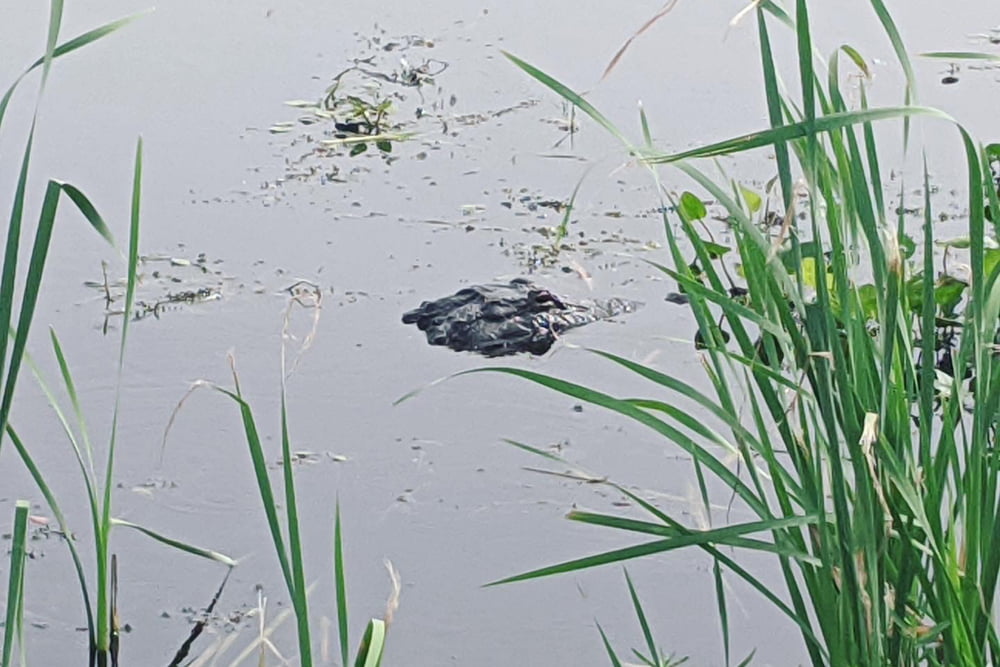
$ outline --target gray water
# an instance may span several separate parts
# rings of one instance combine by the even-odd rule
[[[35,219],[45,177],[60,178],[85,190],[125,244],[132,157],[138,135],[145,141],[141,253],[164,259],[145,263],[141,298],[156,300],[169,291],[209,286],[222,297],[134,322],[124,371],[115,515],[241,559],[216,610],[223,618],[254,607],[262,586],[272,619],[286,604],[234,403],[203,389],[184,402],[163,450],[163,430],[191,383],[201,378],[231,386],[227,354],[235,357],[243,390],[253,405],[272,460],[277,462],[281,334],[290,285],[304,278],[324,294],[317,335],[287,382],[293,447],[305,454],[297,474],[315,621],[333,616],[330,546],[335,502],[342,505],[354,643],[368,617],[381,615],[390,586],[382,562],[388,557],[402,575],[402,597],[389,634],[387,665],[606,665],[595,618],[621,652],[642,642],[619,567],[485,589],[485,583],[533,568],[629,544],[637,539],[562,519],[573,506],[608,513],[634,512],[609,488],[525,470],[553,466],[501,441],[506,438],[558,451],[578,467],[647,492],[663,508],[696,524],[692,467],[676,448],[636,425],[509,376],[480,373],[426,386],[457,371],[497,364],[545,372],[619,395],[649,395],[654,389],[576,346],[601,348],[704,385],[687,312],[662,300],[675,287],[643,260],[668,263],[656,194],[644,169],[628,163],[617,141],[586,120],[571,139],[559,124],[565,113],[557,98],[507,62],[499,50],[508,50],[577,88],[633,138],[639,138],[637,102],[645,104],[658,147],[678,150],[763,128],[766,122],[752,22],[726,28],[742,3],[683,3],[634,44],[607,80],[600,75],[617,48],[657,10],[657,3],[392,3],[390,7],[320,3],[237,3],[170,2],[111,37],[55,62],[40,117],[28,219]],[[419,332],[398,322],[402,311],[464,285],[527,275],[560,294],[580,298],[617,296],[647,303],[638,313],[573,331],[545,357],[491,361],[427,346]],[[58,222],[30,351],[52,383],[58,377],[45,330],[50,325],[62,340],[96,444],[105,446],[114,394],[119,318],[104,316],[101,261],[113,282],[123,276],[122,260],[66,208]],[[376,156],[317,158],[312,152],[325,127],[293,123],[287,133],[270,134],[268,127],[304,115],[283,101],[315,100],[352,59],[372,56],[389,73],[401,54],[413,65],[432,58],[448,67],[420,90],[398,87],[400,121],[425,108],[415,138],[395,144],[391,164]],[[123,664],[166,664],[189,630],[189,609],[206,605],[224,573],[222,568],[119,529],[114,536],[121,571],[120,616],[131,630],[122,640]],[[629,564],[660,644],[697,664],[723,664],[710,562],[683,550]],[[27,571],[28,653],[31,665],[71,664],[85,655],[84,615],[63,544],[40,535]],[[24,373],[12,418],[65,506],[86,554],[90,544],[82,485],[70,449],[33,378]],[[899,3],[895,17],[912,51],[996,49],[970,39],[1000,22],[988,3]],[[850,2],[814,17],[821,52],[852,42],[876,63],[873,96],[886,104],[902,100],[891,49],[866,3]],[[804,658],[794,627],[738,582],[732,582],[730,620],[737,660],[756,648],[755,664],[792,664]],[[946,64],[917,60],[923,102],[948,109],[985,142],[994,140],[997,89],[994,72],[962,70],[957,85],[940,85]],[[41,6],[10,11],[0,47],[0,80],[9,81],[43,50],[46,15]],[[918,140],[927,142],[940,205],[961,211],[961,160],[954,134],[940,123],[915,126]],[[568,199],[581,178],[569,240],[588,242],[546,266],[537,266],[529,249],[563,216],[537,202]],[[0,142],[4,201],[9,201],[33,88],[30,82],[15,100]],[[66,10],[63,39],[148,6],[138,2],[74,2]],[[15,499],[41,500],[9,446],[0,457],[0,516],[11,516]],[[722,163],[750,184],[771,178],[771,161],[761,155]],[[246,646],[255,634],[255,619],[213,623],[210,633]],[[386,55],[383,45],[409,36],[434,42]],[[284,656],[295,656],[290,622],[273,637]],[[311,313],[296,312],[292,330],[302,339]],[[203,252],[208,274],[167,260],[195,260]],[[672,171],[663,171],[669,188],[689,187]],[[393,407],[395,399],[424,386],[419,396]],[[767,578],[769,561],[747,561]]]

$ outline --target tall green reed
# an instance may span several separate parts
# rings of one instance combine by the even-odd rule
[[[86,488],[94,542],[96,599],[92,602],[87,574],[68,523],[53,490],[28,447],[16,431],[10,418],[16,384],[23,362],[28,359],[26,349],[61,196],[65,195],[98,233],[114,246],[113,235],[93,204],[78,188],[54,179],[48,180],[25,275],[20,287],[21,304],[15,321],[13,305],[17,291],[17,264],[22,248],[22,228],[31,156],[39,109],[52,61],[100,39],[129,23],[134,17],[109,23],[59,45],[58,38],[64,3],[54,0],[51,4],[46,54],[29,66],[0,99],[0,126],[16,89],[30,72],[42,67],[41,80],[17,180],[7,230],[0,291],[0,377],[5,373],[0,400],[0,433],[8,437],[56,519],[71,554],[85,608],[89,641],[89,665],[104,665],[117,662],[117,631],[114,605],[115,587],[114,558],[111,552],[110,537],[113,526],[131,527],[167,545],[232,566],[236,563],[222,554],[190,545],[112,516],[112,495],[122,379],[129,323],[135,293],[141,195],[142,142],[137,142],[132,188],[125,315],[121,329],[114,408],[102,477],[97,474],[94,453],[69,366],[54,331],[50,337],[64,386],[75,416],[75,429],[60,407],[59,400],[35,368],[36,376],[72,447]],[[8,589],[8,611],[24,609],[23,586],[12,581]],[[15,637],[20,638],[19,623],[6,626],[4,656],[5,664]],[[12,553],[12,574],[18,566],[18,551]]]
[[[284,342],[281,349],[281,372],[279,422],[281,449],[281,477],[283,497],[275,491],[268,465],[268,461],[252,406],[244,397],[235,365],[235,359],[231,358],[233,385],[232,389],[211,383],[199,382],[192,389],[208,386],[234,402],[238,408],[260,500],[275,553],[296,620],[296,635],[299,652],[297,660],[302,667],[313,666],[313,633],[310,621],[309,586],[305,574],[305,560],[295,479],[295,458],[287,409],[287,381],[290,374]],[[343,666],[350,664],[349,618],[340,506],[338,501],[334,518],[332,564],[339,646]],[[369,619],[352,663],[357,667],[377,667],[381,664],[389,624],[397,606],[400,589],[398,575],[392,565],[387,563],[393,587],[384,617]],[[293,307],[298,305],[313,309],[313,329],[303,345],[303,353],[318,327],[321,299],[318,293],[312,297],[295,294],[289,302],[282,338],[286,341],[293,338],[289,330]]]
[[[612,354],[596,354],[651,382],[654,398],[621,398],[539,373],[515,368],[494,368],[606,408],[645,424],[691,456],[705,513],[712,518],[711,479],[721,482],[752,521],[695,529],[625,488],[620,489],[648,514],[648,521],[574,510],[569,519],[650,535],[652,540],[503,579],[520,581],[695,546],[711,557],[726,661],[731,660],[725,577],[737,576],[758,591],[797,626],[812,665],[988,665],[1000,660],[1000,642],[992,620],[1000,561],[994,538],[1000,528],[1000,464],[994,452],[1000,399],[996,347],[1000,292],[1000,256],[986,247],[987,219],[1000,220],[988,155],[958,123],[939,110],[917,105],[912,67],[893,19],[881,0],[870,3],[907,77],[902,106],[870,109],[862,86],[860,108],[849,109],[841,88],[840,57],[867,71],[859,51],[843,46],[823,62],[814,47],[806,0],[797,0],[791,13],[772,1],[755,7],[770,129],[673,155],[654,150],[643,113],[644,145],[635,145],[587,100],[535,67],[509,55],[513,62],[623,141],[632,156],[649,165],[659,189],[658,165],[672,164],[722,208],[728,218],[736,260],[719,259],[717,245],[702,236],[704,213],[665,193],[674,215],[663,219],[672,265],[659,267],[685,291],[697,326],[703,364],[713,391],[705,393],[683,379]],[[885,167],[876,139],[875,124],[899,121],[906,145],[915,116],[954,126],[967,160],[969,280],[936,276],[934,219],[925,167],[922,226],[916,229],[888,208],[883,191]],[[759,196],[703,172],[696,160],[761,148],[774,150],[783,223],[776,233],[765,224]],[[796,44],[799,100],[784,94],[771,46],[773,23],[790,27]],[[742,549],[774,556],[785,591],[776,595],[767,575],[752,572],[739,563]],[[915,232],[922,252],[907,260],[905,248]],[[733,285],[724,261],[738,265],[743,285]],[[720,427],[691,415],[692,405]],[[735,299],[733,287],[744,287],[747,296]]]

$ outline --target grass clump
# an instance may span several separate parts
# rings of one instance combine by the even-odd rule
[[[757,590],[798,627],[812,665],[990,665],[1000,661],[1000,643],[993,620],[1000,563],[1000,460],[996,455],[1000,381],[997,353],[1000,295],[1000,258],[987,242],[1000,215],[988,152],[942,111],[917,105],[912,67],[892,18],[880,0],[870,1],[908,79],[901,106],[869,109],[862,81],[859,107],[848,108],[841,86],[841,58],[865,74],[868,66],[857,50],[842,46],[824,61],[815,51],[806,0],[798,0],[791,11],[766,0],[754,8],[770,128],[675,155],[656,151],[643,113],[644,143],[635,145],[587,100],[537,68],[510,55],[513,62],[623,141],[633,158],[648,164],[672,214],[663,217],[672,265],[658,267],[680,285],[696,322],[698,347],[712,391],[704,392],[685,380],[609,353],[602,358],[652,383],[650,398],[621,398],[543,374],[514,368],[489,369],[516,375],[643,423],[692,457],[701,502],[710,518],[720,482],[735,509],[753,514],[751,521],[694,528],[622,487],[648,517],[644,520],[574,510],[570,519],[648,535],[649,541],[510,577],[507,582],[566,572],[692,546],[711,556],[726,659],[730,665],[730,628],[725,579],[735,575]],[[885,166],[875,126],[897,123],[907,145],[913,118],[951,126],[964,151],[968,191],[967,276],[938,273],[934,219],[926,167],[923,175],[922,224],[907,224],[902,185],[898,213],[890,211],[883,189]],[[761,203],[769,196],[705,173],[698,160],[763,148],[775,152],[777,216]],[[774,26],[788,27],[797,47],[798,99],[784,94],[770,45]],[[772,555],[785,591],[774,593],[770,575],[751,572],[740,564],[744,549]],[[734,241],[729,249],[713,242],[702,198],[722,208]],[[660,187],[657,167],[668,163],[690,177],[699,193],[673,194]]]
[[[134,16],[107,24],[59,44],[63,4],[53,0],[50,10],[48,36],[45,54],[29,66],[0,99],[0,127],[15,92],[26,76],[41,67],[41,82],[21,161],[8,222],[0,285],[0,374],[3,378],[0,408],[0,445],[9,440],[53,514],[72,557],[86,614],[90,665],[117,664],[118,646],[116,563],[110,540],[114,526],[133,528],[171,547],[232,566],[236,562],[224,555],[166,537],[147,528],[115,518],[112,514],[112,497],[121,383],[129,325],[127,316],[121,327],[115,402],[102,473],[89,436],[70,368],[54,330],[51,334],[51,345],[59,367],[63,388],[72,408],[72,417],[67,417],[57,397],[31,363],[32,368],[70,443],[86,489],[94,549],[94,571],[89,577],[76,545],[75,538],[53,488],[10,419],[16,385],[23,363],[30,362],[26,350],[60,202],[64,195],[99,234],[114,246],[114,239],[104,220],[84,193],[73,185],[51,178],[47,182],[25,274],[18,286],[18,258],[24,249],[22,236],[30,165],[39,107],[53,61],[108,35],[132,21]],[[25,603],[24,565],[27,501],[18,501],[6,601],[7,619],[3,641],[2,667],[11,664],[15,641],[20,645],[22,665],[26,663],[21,620]],[[141,196],[142,142],[137,143],[133,175],[127,264],[126,312],[130,312],[135,293]],[[20,305],[15,314],[14,301],[19,290]]]

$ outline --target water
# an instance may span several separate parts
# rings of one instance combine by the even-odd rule
[[[191,382],[202,378],[231,385],[227,354],[235,357],[244,391],[255,408],[272,462],[277,460],[281,333],[290,284],[306,278],[324,293],[318,335],[287,384],[294,449],[308,453],[297,471],[315,616],[334,616],[330,576],[332,517],[338,498],[343,512],[354,641],[368,617],[380,615],[390,586],[381,561],[389,557],[403,576],[402,600],[389,635],[388,665],[602,664],[596,617],[621,651],[642,641],[618,567],[490,589],[481,585],[521,571],[633,543],[634,538],[562,520],[573,506],[609,513],[631,512],[609,488],[524,470],[546,464],[500,440],[556,447],[579,468],[660,494],[657,503],[679,516],[691,515],[694,481],[688,460],[642,427],[507,376],[480,374],[439,383],[394,408],[394,400],[439,378],[488,362],[426,345],[420,332],[399,323],[401,312],[466,284],[526,275],[567,297],[624,297],[648,304],[621,321],[581,327],[546,357],[489,362],[541,371],[622,395],[648,395],[651,388],[573,345],[601,348],[702,383],[687,312],[662,300],[674,288],[642,259],[668,262],[655,196],[642,169],[628,164],[616,142],[587,121],[571,143],[560,126],[560,102],[502,58],[504,48],[580,89],[631,136],[638,135],[636,102],[645,103],[658,145],[674,151],[762,128],[765,122],[753,24],[725,28],[741,3],[684,3],[634,44],[610,77],[598,82],[616,48],[655,11],[654,5],[610,8],[606,3],[400,3],[378,8],[249,1],[231,5],[178,2],[159,7],[126,29],[56,63],[44,101],[35,153],[30,218],[36,217],[43,177],[61,178],[87,191],[124,245],[135,137],[145,140],[142,253],[191,260],[205,253],[206,275],[163,261],[146,265],[143,298],[209,284],[222,299],[173,309],[132,327],[124,376],[115,515],[241,559],[217,610],[225,617],[253,607],[261,585],[272,617],[286,604],[234,404],[208,389],[199,390],[182,405],[164,449],[163,430]],[[430,57],[448,64],[419,102],[414,89],[402,89],[406,114],[420,103],[447,121],[447,132],[425,117],[418,138],[394,145],[392,165],[374,156],[300,161],[323,131],[315,125],[272,136],[266,128],[302,115],[282,101],[316,98],[351,59],[379,53],[368,42],[417,35],[435,43],[405,52],[412,65]],[[95,442],[105,444],[114,392],[118,320],[104,336],[102,293],[82,283],[122,275],[122,261],[66,207],[58,224],[30,351],[53,383],[57,375],[44,330],[50,324],[63,340]],[[166,663],[189,630],[188,609],[206,605],[224,573],[221,568],[120,529],[114,537],[121,568],[120,616],[132,629],[121,642],[125,662]],[[684,550],[629,565],[661,644],[700,665],[723,663],[709,562]],[[37,540],[28,571],[29,656],[32,664],[66,664],[83,656],[82,610],[63,545],[52,538]],[[89,546],[84,498],[75,461],[36,384],[24,374],[13,419],[60,496],[85,553]],[[757,648],[755,664],[789,664],[805,658],[793,626],[735,582],[730,619],[738,659]],[[977,3],[958,3],[943,17],[935,2],[900,6],[896,17],[913,51],[975,48],[967,37],[999,22]],[[877,61],[875,98],[889,103],[901,99],[890,47],[863,2],[815,18],[823,52],[849,40]],[[962,71],[958,85],[940,86],[943,64],[918,60],[924,102],[944,106],[989,142],[996,92],[993,73]],[[45,15],[40,8],[8,16],[0,73],[7,82],[43,48]],[[530,245],[546,243],[536,228],[558,225],[562,215],[537,203],[567,199],[582,178],[569,241],[588,243],[547,268],[533,265]],[[138,2],[70,2],[62,31],[65,38],[146,7]],[[929,123],[916,131],[928,140],[942,204],[961,183],[954,142]],[[1,145],[7,200],[27,118],[30,84],[15,101]],[[0,516],[10,516],[15,498],[41,499],[7,447],[0,468]],[[762,156],[723,164],[759,184],[771,177],[770,161]],[[274,637],[285,656],[295,652],[288,622]],[[238,647],[251,642],[254,621],[236,620]],[[294,332],[304,334],[309,313],[298,312]],[[316,172],[282,182],[305,164]],[[670,171],[663,172],[671,187],[687,187]],[[323,179],[337,164],[342,183]],[[467,114],[484,118],[474,125],[455,120]],[[232,632],[221,620],[211,633]],[[769,562],[749,560],[765,573]]]

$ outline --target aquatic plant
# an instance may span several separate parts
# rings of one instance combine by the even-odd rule
[[[943,111],[917,105],[913,71],[895,23],[881,0],[869,2],[894,50],[907,81],[901,106],[870,109],[861,80],[859,109],[849,109],[840,84],[842,59],[866,76],[869,66],[857,50],[843,45],[823,63],[814,47],[806,0],[796,0],[793,13],[767,0],[749,8],[756,17],[770,128],[682,153],[667,154],[653,148],[648,118],[641,112],[643,143],[636,145],[585,98],[535,67],[509,54],[511,61],[621,140],[632,158],[648,165],[667,205],[663,223],[673,265],[659,268],[680,285],[696,323],[710,394],[671,374],[604,352],[596,354],[653,385],[651,398],[623,398],[518,367],[485,369],[515,375],[643,423],[691,457],[705,514],[713,521],[711,490],[721,481],[735,508],[755,514],[753,521],[693,527],[628,489],[616,487],[648,515],[647,520],[573,510],[570,519],[651,536],[653,540],[508,577],[503,582],[522,581],[695,546],[711,557],[726,663],[730,664],[730,624],[724,579],[734,575],[750,585],[797,626],[812,665],[989,665],[1000,661],[1000,640],[993,622],[1000,557],[994,538],[1000,528],[1000,461],[996,456],[1000,379],[997,355],[1000,267],[986,240],[996,236],[1000,210],[987,151]],[[903,185],[897,212],[892,214],[884,196],[884,161],[877,144],[876,125],[897,121],[906,143],[916,116],[953,128],[965,152],[968,190],[967,280],[936,276],[936,235],[926,166],[923,178],[923,224],[916,230],[906,223]],[[764,148],[775,152],[779,229],[758,194],[706,174],[696,160]],[[731,260],[703,235],[701,196],[669,194],[661,188],[657,166],[674,165],[725,212],[738,260]],[[796,43],[800,100],[782,94],[771,44],[774,24],[790,27]],[[743,549],[773,556],[785,588],[783,595],[740,563]],[[942,348],[942,327],[950,327],[952,336]],[[946,347],[950,371],[939,362]]]

